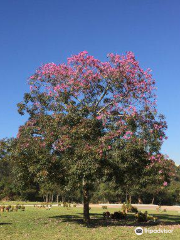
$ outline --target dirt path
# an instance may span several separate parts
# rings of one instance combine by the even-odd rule
[[[122,205],[123,204],[90,204],[90,207],[93,208],[102,208],[102,206],[107,206],[109,208],[116,208],[121,209]],[[151,210],[157,210],[155,209],[159,206],[158,205],[146,204],[132,204],[132,205],[137,207],[140,210],[148,209]],[[179,211],[180,213],[180,206],[161,206],[161,210],[167,209],[165,210],[169,211]],[[23,205],[26,207],[34,207],[34,204],[22,204]],[[77,207],[83,207],[83,205],[81,204],[77,204]],[[53,207],[57,207],[59,205],[55,204],[52,204]],[[43,204],[35,204],[36,206],[40,206]],[[45,203],[44,205],[46,205]]]
[[[159,206],[158,205],[146,204],[132,204],[132,205],[137,207],[140,210],[148,209],[151,210],[157,210],[155,209]],[[104,205],[108,207],[109,208],[121,208],[122,204],[90,204],[90,207],[102,207]],[[161,206],[161,210],[165,209],[171,211],[180,211],[180,206]]]

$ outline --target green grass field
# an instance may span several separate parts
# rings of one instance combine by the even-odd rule
[[[23,239],[32,240],[97,240],[108,240],[131,239],[158,239],[162,240],[166,239],[170,240],[171,239],[176,240],[180,239],[180,215],[176,212],[158,213],[154,211],[148,211],[155,216],[158,216],[161,221],[160,225],[153,226],[149,226],[142,224],[140,225],[144,228],[155,229],[164,228],[168,230],[173,229],[173,233],[160,233],[144,234],[140,236],[137,236],[134,231],[136,226],[141,226],[135,222],[133,215],[129,215],[129,221],[121,221],[103,220],[102,215],[104,210],[100,208],[93,208],[90,210],[92,219],[89,227],[84,226],[82,220],[82,208],[72,208],[68,209],[61,207],[54,207],[50,210],[34,208],[35,207],[26,207],[26,211],[10,212],[2,212],[0,218],[0,240],[25,240]],[[108,209],[110,212],[116,211],[119,209]]]

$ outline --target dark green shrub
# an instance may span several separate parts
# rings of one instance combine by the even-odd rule
[[[138,211],[137,207],[134,206],[130,204],[128,206],[128,212],[130,212],[137,213]]]
[[[109,219],[111,214],[109,213],[111,212],[106,211],[108,212],[103,212],[103,216],[105,219]]]
[[[118,211],[120,212],[114,212],[114,213],[110,215],[111,219],[119,220],[124,219],[126,219],[126,215],[127,217],[126,213],[122,212]]]
[[[135,215],[137,222],[147,222],[147,211],[144,213],[143,213],[140,211]]]

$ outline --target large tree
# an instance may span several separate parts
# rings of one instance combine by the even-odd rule
[[[143,149],[149,154],[148,157],[153,156],[159,149],[165,136],[166,123],[161,115],[158,119],[156,108],[155,82],[152,78],[149,69],[145,71],[140,67],[132,52],[129,52],[125,55],[109,54],[107,62],[102,62],[84,51],[69,58],[67,64],[59,64],[51,63],[43,65],[29,78],[30,89],[30,93],[26,93],[24,97],[24,101],[18,104],[20,114],[29,113],[29,121],[20,130],[18,136],[19,140],[25,133],[24,143],[20,140],[19,150],[24,151],[24,156],[28,160],[27,152],[32,143],[28,145],[27,141],[35,141],[42,147],[37,151],[43,151],[43,146],[48,152],[47,156],[37,158],[36,161],[45,161],[44,166],[48,165],[47,162],[59,161],[61,168],[64,174],[64,179],[78,184],[82,186],[84,203],[84,218],[87,223],[89,220],[89,190],[96,178],[100,178],[103,174],[119,176],[121,171],[119,163],[111,152],[114,146],[125,146],[130,141],[135,144],[143,145]],[[44,174],[48,175],[48,167]]]

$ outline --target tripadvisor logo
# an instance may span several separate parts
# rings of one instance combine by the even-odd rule
[[[136,235],[141,235],[144,233],[142,232],[151,234],[154,233],[172,233],[173,231],[174,230],[160,229],[161,228],[157,229],[152,229],[144,228],[144,231],[141,227],[137,227],[136,229],[135,227],[135,231]]]
[[[140,227],[138,227],[135,229],[135,233],[138,235],[142,235],[143,233],[143,229]]]

